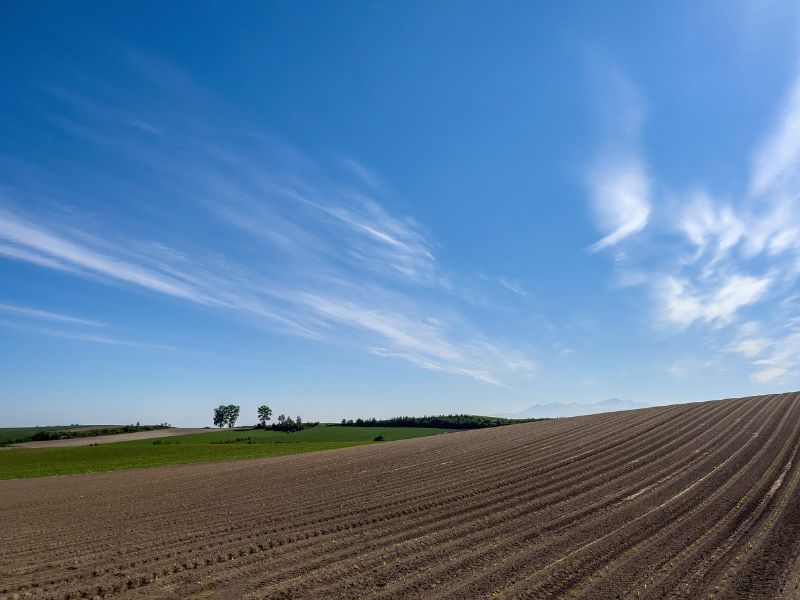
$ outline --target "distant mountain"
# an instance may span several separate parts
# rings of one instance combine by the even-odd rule
[[[623,400],[616,398],[594,403],[562,403],[556,402],[534,405],[518,413],[497,415],[508,418],[546,418],[567,417],[637,409],[650,407],[651,405],[644,403]]]

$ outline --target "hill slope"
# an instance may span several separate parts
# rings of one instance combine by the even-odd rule
[[[0,538],[0,597],[20,597],[285,598],[641,598],[797,598],[800,548],[800,394],[787,394],[647,409],[465,432],[299,456],[110,473],[0,482],[0,505],[4,534]]]

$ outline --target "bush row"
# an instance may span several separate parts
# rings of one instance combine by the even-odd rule
[[[542,420],[544,419],[514,419],[485,416],[462,414],[454,415],[437,415],[418,417],[403,416],[386,419],[342,419],[341,425],[371,427],[420,427],[462,429],[470,429],[494,427],[519,423]]]

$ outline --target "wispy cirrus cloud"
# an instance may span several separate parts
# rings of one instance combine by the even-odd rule
[[[83,331],[62,330],[16,322],[11,322],[0,320],[0,327],[10,328],[30,333],[68,340],[98,344],[135,348],[174,351],[181,351],[183,350],[174,346],[135,341],[109,335],[96,334]]]
[[[505,277],[501,277],[497,280],[503,287],[522,298],[526,298],[530,295],[528,291],[524,289],[523,285],[519,282],[509,278]]]
[[[46,336],[70,340],[108,345],[166,350],[180,350],[173,346],[130,340],[110,333],[108,324],[94,320],[44,309],[37,307],[6,303],[0,303],[0,314],[6,318],[0,318],[0,327],[18,330]]]
[[[179,252],[170,252],[162,243],[157,247],[160,257],[157,262],[135,242],[115,239],[113,254],[106,254],[66,237],[65,229],[55,234],[56,225],[33,224],[5,208],[0,226],[0,238],[53,260],[52,266],[31,259],[34,264],[62,270],[62,266],[73,274],[176,298],[226,313],[249,317],[285,332],[321,339],[337,337],[344,328],[366,335],[367,351],[374,352],[374,344],[381,344],[381,355],[402,358],[425,368],[468,376],[489,383],[500,383],[501,373],[533,372],[535,364],[512,349],[500,350],[468,335],[458,334],[446,321],[431,319],[436,311],[406,295],[383,288],[373,280],[358,282],[353,273],[338,272],[342,279],[337,281],[335,267],[320,272],[320,265],[293,281],[279,280],[266,276],[253,266],[240,264],[232,268],[195,260],[187,263]],[[90,340],[86,333],[69,335],[75,339]],[[112,343],[111,338],[103,339],[91,335],[94,341]],[[95,235],[80,235],[81,239],[91,239]],[[59,319],[53,312],[50,318]]]
[[[595,87],[597,91],[602,133],[600,146],[586,177],[595,218],[599,227],[605,234],[603,238],[588,247],[594,252],[609,248],[640,232],[647,226],[651,211],[651,182],[641,149],[640,135],[645,112],[644,101],[640,93],[625,75],[611,63],[596,64],[594,70]]]
[[[37,224],[10,209],[0,207],[0,239],[9,250],[4,256],[63,271],[114,279],[162,293],[199,302],[208,300],[195,292],[186,282],[174,277],[93,249],[77,241],[71,240],[63,234]]]
[[[795,187],[798,182],[800,163],[800,77],[793,84],[785,99],[771,130],[759,144],[753,159],[753,165],[749,191],[752,196],[759,196],[780,188]]]
[[[90,99],[60,90],[53,97],[65,107],[64,132],[114,155],[136,173],[134,190],[109,176],[104,195],[116,200],[104,205],[75,192],[64,198],[53,181],[52,197],[61,197],[55,208],[16,180],[0,198],[0,257],[145,295],[159,297],[258,327],[328,343],[353,345],[368,353],[405,360],[426,369],[463,376],[502,386],[508,377],[529,375],[536,367],[521,349],[480,331],[455,308],[451,276],[438,264],[434,239],[415,219],[390,206],[385,193],[386,184],[366,166],[352,159],[317,160],[280,141],[253,133],[253,124],[240,122],[204,94],[201,107],[192,101],[195,84],[164,75],[173,71],[136,55],[133,62],[166,105],[184,107],[182,114],[152,112],[145,118],[119,100]],[[214,119],[208,119],[208,106],[214,106]],[[134,126],[134,120],[149,124],[146,128]]]
[[[465,375],[491,383],[499,383],[497,372],[517,372],[523,363],[530,372],[535,364],[502,358],[513,355],[514,351],[486,353],[484,348],[472,344],[473,351],[463,352],[469,341],[455,335],[442,320],[434,324],[427,318],[433,311],[406,296],[390,292],[373,282],[343,282],[354,277],[341,272],[342,281],[336,281],[335,270],[308,274],[296,281],[278,281],[265,277],[250,265],[237,265],[234,270],[198,261],[186,262],[180,252],[170,252],[162,243],[157,247],[160,257],[157,262],[135,242],[115,239],[113,254],[107,254],[67,236],[68,227],[55,232],[57,225],[34,224],[5,207],[0,224],[0,238],[31,252],[31,263],[70,272],[76,275],[174,297],[217,310],[248,316],[282,331],[326,340],[345,327],[372,337],[366,344],[383,343],[383,355],[400,357],[427,368]],[[8,308],[19,314],[47,316],[54,320],[68,321],[70,317],[15,307]],[[89,340],[89,334],[71,334],[71,338]],[[112,343],[111,339],[91,336],[94,341]],[[51,260],[49,265],[35,259],[41,255]],[[80,240],[95,238],[81,231]],[[109,240],[102,240],[103,245],[111,244]]]
[[[94,327],[106,327],[106,324],[93,320],[77,317],[56,312],[33,307],[14,304],[0,303],[0,313],[5,313],[20,317],[48,321],[73,325],[80,325]]]

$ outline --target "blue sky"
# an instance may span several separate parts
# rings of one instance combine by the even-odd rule
[[[782,2],[588,3],[193,3],[82,4],[24,3],[6,7],[0,30],[0,354],[3,425],[142,421],[201,426],[210,422],[213,405],[235,402],[254,420],[257,404],[313,419],[450,412],[505,413],[550,401],[595,402],[611,397],[654,403],[674,403],[800,388],[800,78],[798,10]]]

